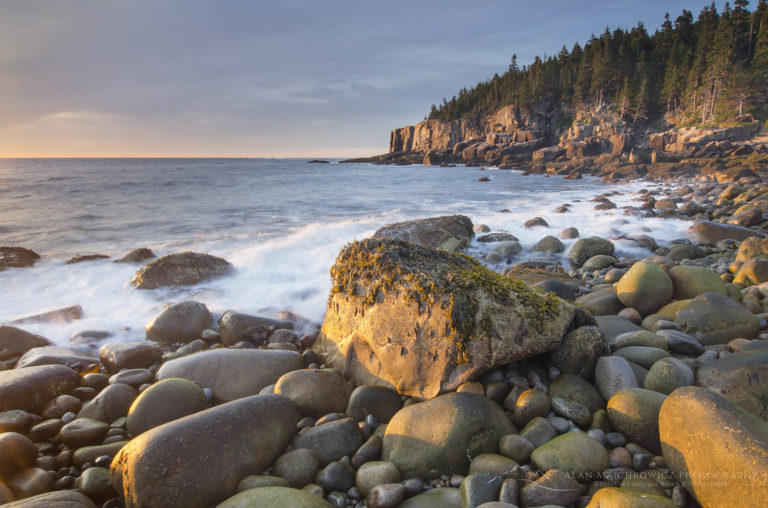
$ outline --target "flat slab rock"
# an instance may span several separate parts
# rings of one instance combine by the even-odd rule
[[[325,358],[327,363],[359,384],[373,384],[392,387],[402,394],[430,398],[442,392],[454,390],[461,384],[500,365],[551,351],[559,346],[564,335],[578,324],[582,312],[552,294],[533,289],[522,282],[491,272],[469,257],[444,251],[420,247],[407,242],[381,239],[369,239],[349,245],[341,251],[331,272],[333,281],[326,317],[314,349]]]

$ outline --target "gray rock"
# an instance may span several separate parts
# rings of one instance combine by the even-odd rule
[[[72,464],[78,467],[82,467],[84,464],[89,463],[93,464],[97,458],[104,456],[114,457],[117,453],[128,441],[118,441],[113,443],[80,447],[76,450],[72,456]]]
[[[350,397],[348,405],[345,413],[359,421],[364,421],[367,415],[373,415],[377,422],[386,423],[402,408],[403,404],[401,396],[395,391],[389,388],[373,385],[362,385],[355,388]]]
[[[643,367],[644,368],[648,369],[659,360],[670,356],[668,352],[659,348],[643,346],[629,346],[618,349],[614,352],[614,356],[618,356]]]
[[[462,508],[461,496],[458,488],[446,488],[448,487],[428,490],[409,499],[400,504],[399,508]]]
[[[88,367],[94,364],[98,364],[99,359],[74,349],[57,347],[58,346],[46,346],[29,349],[16,363],[16,369],[28,367],[47,365],[63,365],[72,366],[84,370]]]
[[[564,336],[561,345],[556,349],[547,355],[549,365],[556,367],[563,373],[575,374],[588,379],[593,378],[597,359],[609,353],[608,345],[602,332],[596,326],[582,326]]]
[[[293,329],[293,324],[289,321],[245,314],[229,310],[224,313],[219,319],[218,324],[218,333],[220,334],[222,345],[231,346],[242,340],[252,340],[258,342],[265,340],[277,329]]]
[[[102,503],[117,496],[117,494],[110,482],[110,478],[109,469],[102,467],[90,467],[83,472],[77,481],[78,490],[96,502]]]
[[[343,412],[347,407],[352,389],[348,382],[340,375],[334,371],[326,370],[298,370],[284,374],[279,378],[275,386],[274,393],[280,394],[292,400],[301,414],[317,418],[333,412]]]
[[[549,395],[553,398],[557,397],[585,407],[592,413],[605,407],[605,403],[600,394],[594,386],[582,378],[571,374],[566,373],[561,375],[552,382],[549,389]]]
[[[148,248],[144,247],[142,248],[137,248],[124,255],[124,256],[115,261],[117,263],[141,263],[149,259],[155,258],[157,256]]]
[[[696,384],[706,388],[751,412],[758,417],[768,420],[768,355],[768,350],[743,350],[742,351],[710,362],[698,369],[696,376]]]
[[[338,460],[347,455],[351,456],[362,444],[362,440],[357,423],[351,418],[346,418],[303,430],[293,441],[293,448],[305,448],[311,450],[317,458],[320,464],[324,466],[333,461]]]
[[[492,473],[504,478],[519,478],[521,474],[521,468],[517,462],[505,456],[491,453],[486,453],[477,456],[472,459],[469,469],[469,474],[482,473]]]
[[[333,506],[321,497],[305,491],[286,487],[273,486],[271,487],[263,487],[251,489],[241,492],[227,499],[218,505],[217,508],[245,508],[258,507],[281,508],[330,508]]]
[[[373,508],[393,508],[399,505],[405,498],[407,494],[406,489],[402,484],[396,483],[378,485],[371,490],[366,499],[366,506]]]
[[[266,475],[249,475],[244,478],[238,483],[237,492],[241,492],[247,490],[256,488],[276,486],[279,487],[289,487],[288,481],[281,477]]]
[[[400,481],[400,472],[394,464],[384,461],[373,461],[363,464],[357,471],[355,480],[355,484],[359,492],[364,496],[368,496],[372,489],[378,485],[396,483]]]
[[[618,298],[615,287],[608,287],[591,292],[576,298],[575,302],[578,306],[587,310],[595,316],[602,316],[615,315],[625,307]]]
[[[522,507],[533,507],[549,505],[569,506],[575,502],[582,494],[582,489],[579,483],[571,476],[562,471],[553,469],[548,471],[542,476],[535,481],[524,485],[520,491],[520,503]]]
[[[382,459],[394,463],[406,478],[434,474],[466,473],[472,457],[484,453],[495,453],[501,436],[514,433],[515,429],[502,409],[495,403],[483,396],[469,393],[450,393],[427,401],[405,407],[394,416],[388,425],[383,440]]]
[[[458,215],[421,219],[388,225],[379,229],[374,233],[373,238],[384,238],[396,240],[404,240],[423,247],[452,251],[468,248],[470,241],[474,235],[472,222],[467,216]]]
[[[319,469],[319,461],[313,452],[308,449],[299,448],[286,452],[277,459],[274,464],[274,474],[286,479],[290,486],[294,488],[301,488],[313,481]]]
[[[750,228],[734,225],[723,224],[706,221],[702,221],[694,224],[687,229],[687,236],[697,243],[715,243],[728,239],[742,241],[753,236],[764,236],[764,235]]]
[[[557,436],[558,432],[548,420],[542,417],[536,417],[527,424],[520,432],[520,436],[526,439],[538,448]]]
[[[36,347],[53,346],[54,344],[49,340],[41,336],[33,334],[12,326],[0,326],[0,361],[4,361],[19,357],[29,350]]]
[[[691,368],[677,358],[662,358],[653,364],[645,378],[643,385],[645,389],[656,391],[667,395],[679,387],[692,385],[694,381],[694,374]]]
[[[575,477],[587,479],[595,477],[609,466],[608,453],[600,443],[583,432],[568,432],[555,438],[534,450],[531,457],[534,464],[543,471],[558,469]]]
[[[126,426],[129,433],[134,437],[148,430],[158,426],[194,413],[207,409],[209,405],[204,392],[197,384],[185,379],[175,378],[168,378],[153,384],[138,396],[128,410]]]
[[[612,242],[598,237],[591,237],[578,239],[569,250],[568,255],[569,260],[577,267],[582,266],[587,260],[593,256],[602,254],[612,256],[614,252],[614,246]]]
[[[74,490],[60,490],[58,491],[45,493],[19,500],[3,505],[4,508],[36,508],[49,506],[59,508],[95,508],[96,506],[90,498],[83,494]]]
[[[161,357],[161,350],[157,345],[147,342],[128,342],[126,343],[111,343],[103,345],[99,351],[99,358],[103,366],[110,372],[115,373],[123,369],[147,368],[158,362]]]
[[[260,395],[245,398],[221,405],[154,428],[133,439],[119,453],[112,463],[111,470],[112,483],[118,492],[122,492],[127,504],[138,507],[151,506],[178,507],[205,507],[217,504],[235,493],[239,481],[245,476],[262,472],[276,459],[293,438],[299,416],[292,402],[278,395]],[[190,464],[205,464],[205,467],[189,467]]]
[[[666,396],[654,391],[638,388],[631,388],[618,391],[608,402],[607,413],[613,427],[632,441],[655,453],[661,453],[659,438],[658,415]]]
[[[233,266],[224,259],[210,255],[190,252],[170,254],[149,263],[138,271],[131,280],[131,284],[138,289],[156,289],[162,287],[175,286],[194,285],[210,279],[228,274],[233,270]]]
[[[315,483],[321,487],[327,492],[345,492],[355,486],[355,472],[353,468],[346,463],[339,461],[333,461],[326,465],[323,469],[319,470],[315,478]]]
[[[460,494],[462,507],[475,508],[484,503],[495,501],[498,499],[502,484],[504,478],[492,473],[472,473],[465,477],[460,486]]]
[[[551,399],[552,408],[555,412],[581,426],[588,426],[592,419],[592,416],[589,410],[585,406],[568,400],[555,397]]]
[[[110,423],[121,417],[126,416],[130,407],[138,395],[135,389],[128,385],[121,383],[117,383],[109,386],[103,390],[93,399],[84,405],[78,414],[78,418],[89,418],[103,422]]]
[[[703,345],[724,344],[735,338],[753,339],[757,336],[760,326],[756,317],[743,306],[727,296],[717,293],[705,293],[691,300],[685,309],[679,312],[675,320],[682,330],[697,340]]]
[[[19,409],[34,413],[38,413],[49,401],[62,394],[67,394],[78,387],[80,380],[79,375],[73,370],[62,365],[48,365],[32,367],[20,368],[7,371],[0,371],[0,411]]]
[[[524,464],[528,462],[530,455],[536,446],[523,436],[516,434],[509,434],[502,437],[499,442],[499,453],[502,455],[511,459],[518,464]]]
[[[682,354],[695,357],[701,355],[704,351],[703,346],[697,341],[690,336],[682,332],[675,330],[657,330],[656,335],[664,338],[667,344],[667,348],[674,353]]]
[[[196,301],[186,301],[170,305],[148,322],[146,326],[146,339],[152,341],[174,343],[178,342],[187,343],[200,338],[203,331],[211,326],[213,318],[210,312],[204,304]]]
[[[81,417],[76,419],[62,427],[57,437],[61,441],[71,447],[76,448],[95,445],[100,443],[109,429],[109,424],[93,419]]]
[[[602,395],[603,399],[608,400],[618,391],[626,388],[638,388],[638,383],[636,377],[628,361],[622,357],[616,356],[603,357],[598,360],[595,372],[595,385]]]
[[[170,378],[184,378],[195,382],[202,387],[211,389],[215,402],[230,401],[256,394],[265,387],[275,383],[285,373],[304,368],[303,358],[297,352],[254,349],[213,349],[165,362],[156,374],[159,380]]]
[[[548,235],[543,238],[536,243],[531,249],[534,252],[551,252],[558,253],[564,251],[565,247],[563,243],[555,236]]]
[[[643,330],[643,328],[633,323],[629,320],[623,317],[615,315],[604,315],[595,317],[598,324],[598,327],[605,336],[609,344],[613,342],[617,336],[625,333]]]

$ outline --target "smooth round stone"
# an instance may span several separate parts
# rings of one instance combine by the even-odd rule
[[[275,393],[286,397],[293,401],[301,414],[315,417],[319,417],[334,412],[343,412],[347,407],[352,390],[348,382],[340,375],[334,371],[322,370],[298,370],[282,375],[275,385]]]
[[[367,462],[374,460],[380,456],[382,443],[382,438],[377,435],[373,435],[353,454],[351,461],[352,467],[358,467]]]
[[[498,500],[503,480],[502,476],[492,473],[473,473],[466,476],[462,482],[459,489],[462,506],[477,506],[484,503]]]
[[[567,432],[571,429],[571,423],[566,419],[559,416],[548,416],[547,420],[556,430],[560,434]]]
[[[758,335],[760,324],[757,318],[748,310],[739,303],[724,295],[717,293],[705,293],[691,300],[687,307],[678,313],[675,321],[685,333],[690,335],[704,345],[724,344],[735,338],[753,339]]]
[[[335,491],[344,492],[355,486],[355,479],[356,473],[350,466],[340,461],[333,461],[318,472],[315,478],[315,483],[321,487],[327,492],[331,492]]]
[[[407,493],[405,487],[398,483],[381,484],[373,488],[366,498],[366,506],[370,508],[394,508],[405,499]]]
[[[18,498],[27,498],[48,492],[52,489],[53,481],[51,477],[45,470],[38,468],[28,468],[20,471],[8,480],[7,484]]]
[[[479,455],[473,459],[470,464],[469,473],[492,473],[505,478],[514,478],[516,479],[520,477],[520,467],[517,462],[505,456],[501,455],[488,453]]]
[[[102,467],[92,467],[85,470],[78,479],[76,483],[78,490],[96,502],[101,503],[118,495],[110,482],[109,469]]]
[[[703,267],[686,265],[677,265],[669,270],[668,273],[674,285],[674,300],[680,300],[691,299],[705,293],[716,292],[724,295],[727,294],[725,283],[718,275],[715,271]]]
[[[307,508],[332,508],[331,504],[322,498],[322,488],[319,495],[303,490],[295,489],[286,487],[272,486],[251,489],[241,492],[227,499],[218,505],[217,508],[245,508],[258,507],[281,508],[294,508],[298,507]]]
[[[158,362],[161,357],[161,351],[157,344],[145,341],[140,342],[118,343],[109,343],[102,346],[99,351],[99,357],[102,364],[109,372],[114,373],[118,372],[123,369],[147,368]]]
[[[599,442],[603,445],[607,445],[607,439],[606,434],[603,430],[599,429],[591,429],[587,431],[587,435],[591,437]]]
[[[35,463],[38,456],[38,449],[32,441],[27,437],[21,434],[14,432],[5,432],[0,435],[0,480],[8,480],[16,473],[25,468],[32,467]]]
[[[632,455],[628,451],[625,447],[616,447],[609,452],[609,459],[610,467],[614,468],[619,467],[631,468],[633,463]]]
[[[557,397],[578,404],[585,406],[591,413],[605,407],[605,403],[599,393],[592,384],[580,377],[572,374],[565,373],[556,378],[551,384],[549,388],[549,395],[553,398]]]
[[[693,385],[694,379],[694,374],[690,367],[676,358],[663,358],[654,363],[649,370],[644,381],[644,388],[650,390],[656,391],[667,395],[679,387]]]
[[[517,426],[524,426],[533,418],[537,416],[544,416],[550,411],[550,400],[546,393],[537,389],[530,389],[523,392],[518,398],[515,405],[513,418]]]
[[[17,432],[24,433],[32,424],[32,418],[30,414],[23,410],[10,410],[8,411],[0,412],[0,434],[7,432]]]
[[[352,455],[362,445],[362,440],[357,422],[351,418],[346,418],[341,420],[335,421],[303,430],[293,441],[293,448],[309,448],[317,457],[321,465],[324,465],[348,455]]]
[[[255,488],[276,486],[279,487],[290,487],[286,479],[278,476],[260,475],[248,475],[238,483],[236,491],[241,492],[246,490]]]
[[[298,448],[285,453],[276,460],[273,471],[275,475],[285,478],[290,486],[294,488],[301,488],[308,484],[313,482],[319,468],[319,463],[317,458],[311,450]]]
[[[642,346],[629,346],[616,350],[614,353],[615,356],[620,356],[628,361],[636,364],[648,369],[659,360],[670,356],[668,352],[662,349],[658,348]]]
[[[658,420],[659,412],[666,396],[654,391],[637,388],[632,388],[619,391],[608,401],[607,412],[613,427],[632,441],[655,453],[661,453]]]
[[[146,337],[148,341],[165,342],[180,342],[187,343],[201,337],[202,332],[210,327],[213,321],[212,315],[204,304],[194,301],[185,301],[169,306],[151,320],[146,326]]]
[[[473,393],[481,395],[485,395],[485,389],[482,383],[475,381],[461,384],[456,390],[456,392],[463,393]]]
[[[585,261],[581,268],[584,270],[601,270],[608,267],[615,265],[618,261],[615,257],[607,255],[596,255],[591,257]]]
[[[108,386],[103,390],[92,400],[85,404],[78,413],[78,418],[86,418],[109,423],[121,417],[126,416],[131,405],[138,395],[134,388],[126,384],[120,383],[116,383]]]
[[[62,419],[48,419],[32,427],[29,432],[30,439],[39,442],[47,441],[54,437],[60,430],[63,424]]]
[[[106,374],[100,373],[89,373],[82,377],[81,382],[81,386],[94,388],[99,391],[106,387],[109,383],[109,378]]]
[[[400,504],[399,508],[458,508],[462,506],[461,499],[458,488],[449,488],[437,488],[429,490],[408,499]]]
[[[76,397],[69,395],[60,395],[46,405],[41,415],[43,418],[50,419],[59,418],[68,412],[78,412],[82,406],[82,401]]]
[[[144,384],[149,384],[154,382],[154,374],[148,369],[141,368],[139,369],[127,369],[115,374],[108,379],[110,384],[122,383],[130,386],[136,388]]]
[[[609,399],[617,392],[622,389],[629,388],[634,388],[638,386],[637,379],[628,361],[624,358],[620,356],[611,356],[609,357],[602,357],[598,360],[595,372],[595,384],[598,389],[605,400]]]
[[[138,396],[128,410],[126,425],[128,432],[134,437],[148,430],[163,424],[206,409],[209,405],[203,390],[194,382],[178,378],[167,378],[152,385]]]
[[[528,507],[553,505],[564,506],[568,506],[574,503],[582,494],[582,488],[578,481],[563,471],[555,470],[550,470],[535,481],[530,483],[525,483],[520,490],[520,497],[521,505]]]
[[[59,439],[70,447],[75,448],[97,444],[101,442],[109,428],[107,423],[89,418],[78,418],[63,426],[59,432]]]
[[[616,487],[604,487],[596,492],[591,501],[590,506],[621,507],[665,508],[677,508],[677,506],[668,498]]]
[[[532,420],[520,431],[519,435],[523,437],[533,444],[536,447],[541,446],[551,440],[558,435],[558,432],[548,420],[542,417],[537,417]]]
[[[562,372],[576,374],[587,379],[592,379],[595,367],[598,358],[608,353],[608,345],[604,335],[596,326],[582,326],[565,335],[559,347],[547,355],[548,364],[557,368]]]
[[[544,471],[556,469],[578,476],[590,475],[595,476],[607,468],[609,463],[607,450],[597,441],[581,432],[569,432],[555,438],[534,450],[530,458],[538,468]]]
[[[625,437],[621,433],[617,432],[607,432],[606,435],[607,442],[609,446],[614,447],[623,447],[627,442]]]
[[[355,484],[358,490],[363,496],[367,496],[375,486],[399,482],[400,478],[400,472],[394,464],[384,461],[373,461],[364,464],[357,470]]]
[[[553,397],[551,400],[552,409],[557,413],[581,426],[587,426],[591,421],[592,416],[589,410],[583,405],[557,397]]]
[[[581,267],[588,259],[596,255],[605,255],[612,256],[614,252],[614,246],[612,242],[598,237],[594,237],[583,238],[579,239],[573,244],[568,252],[568,257],[575,267]]]

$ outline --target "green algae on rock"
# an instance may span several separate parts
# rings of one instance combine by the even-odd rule
[[[332,286],[326,317],[314,349],[326,358],[327,363],[360,384],[376,384],[393,387],[403,394],[429,398],[450,390],[499,365],[550,351],[558,347],[564,334],[571,330],[575,316],[578,324],[594,324],[578,310],[551,294],[532,289],[524,283],[490,271],[468,256],[421,247],[404,241],[380,239],[368,239],[350,244],[342,250],[331,270]]]

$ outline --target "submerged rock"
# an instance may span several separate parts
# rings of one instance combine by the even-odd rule
[[[465,256],[424,248],[400,241],[370,239],[348,245],[339,255],[332,271],[333,285],[324,324],[313,349],[325,357],[327,363],[360,384],[375,384],[393,387],[403,394],[428,398],[456,388],[461,384],[500,365],[556,349],[580,312],[550,293],[540,292],[519,281],[507,278],[483,268],[479,263]]]
[[[373,238],[400,240],[407,241],[423,247],[452,251],[467,248],[474,234],[472,221],[468,217],[460,215],[421,219],[388,225],[381,228],[374,233]]]
[[[578,240],[573,244],[568,252],[568,257],[575,267],[581,267],[588,259],[596,255],[604,255],[613,256],[615,247],[613,243],[600,237],[593,236],[586,238],[582,238]]]
[[[140,263],[145,261],[149,259],[155,258],[156,256],[151,249],[145,247],[141,248],[138,248],[131,251],[119,259],[114,261],[116,263]]]
[[[209,279],[227,274],[233,270],[233,266],[226,260],[211,255],[191,252],[183,252],[164,256],[148,264],[136,272],[130,283],[138,289],[156,289],[162,287],[186,285],[194,285]]]
[[[41,257],[36,252],[22,247],[10,246],[0,246],[0,271],[10,268],[15,267],[19,268],[32,266]]]

